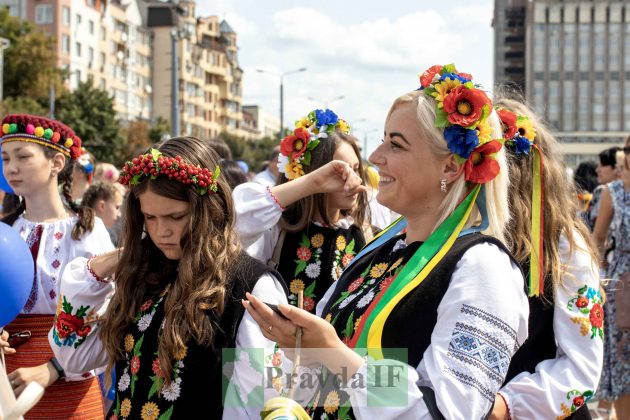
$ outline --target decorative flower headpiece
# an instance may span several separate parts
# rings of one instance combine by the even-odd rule
[[[173,179],[184,184],[193,185],[200,195],[215,193],[217,192],[217,182],[220,172],[218,164],[212,174],[209,169],[184,162],[181,156],[172,157],[164,156],[159,150],[152,148],[148,153],[140,155],[132,160],[125,163],[120,174],[119,182],[124,185],[128,185],[132,186],[140,183],[143,177],[147,176],[151,179],[155,179],[161,175],[168,176],[169,179]]]
[[[58,121],[36,116],[25,114],[12,114],[4,117],[2,121],[2,144],[13,141],[21,141],[39,144],[54,149],[75,161],[81,154],[81,140],[74,132],[71,128]]]
[[[434,65],[420,75],[421,91],[436,102],[435,111],[436,115],[435,126],[444,129],[444,135],[449,149],[460,163],[465,162],[465,179],[471,182],[481,184],[488,182],[496,177],[500,170],[499,165],[495,158],[496,154],[502,147],[502,142],[491,138],[492,130],[487,118],[492,110],[492,102],[484,91],[477,85],[473,84],[471,74],[458,72],[453,64],[446,65]]]
[[[522,154],[528,155],[536,136],[536,131],[533,124],[527,116],[521,115],[517,115],[511,111],[499,107],[496,111],[501,121],[505,143],[513,149],[517,155]]]
[[[290,181],[304,175],[303,167],[310,165],[311,159],[311,151],[316,148],[321,139],[327,138],[329,134],[337,130],[347,134],[350,132],[350,126],[345,120],[341,119],[330,109],[322,110],[317,109],[309,113],[308,116],[296,121],[294,132],[283,139],[280,144],[280,151],[278,159],[278,171],[283,173]]]
[[[90,181],[94,171],[94,165],[92,157],[85,147],[81,147],[81,154],[76,161],[84,173],[89,177]]]

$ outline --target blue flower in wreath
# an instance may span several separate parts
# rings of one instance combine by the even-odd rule
[[[531,143],[526,137],[522,136],[516,136],[513,141],[514,148],[517,154],[523,154],[528,155],[531,148]]]
[[[458,125],[453,125],[448,127],[444,131],[444,136],[447,142],[448,148],[451,152],[460,156],[465,159],[469,158],[472,151],[479,145],[479,141],[476,129],[467,129]]]
[[[315,113],[317,121],[317,126],[318,128],[325,125],[328,126],[333,126],[337,123],[339,119],[337,115],[330,109],[322,110],[317,109]]]
[[[446,73],[440,77],[440,80],[443,81],[447,79],[453,80],[458,80],[463,84],[471,80],[469,79],[468,79],[458,74],[452,73]]]

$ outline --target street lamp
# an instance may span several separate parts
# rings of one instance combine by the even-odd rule
[[[308,99],[315,102],[323,103],[324,105],[324,109],[328,109],[328,104],[338,100],[341,100],[345,98],[344,94],[340,96],[330,99],[326,100],[322,100],[314,97],[310,97],[306,98]]]
[[[265,73],[273,75],[279,77],[280,81],[280,131],[279,136],[282,140],[284,130],[283,123],[283,80],[285,76],[292,74],[306,71],[308,69],[305,67],[298,69],[289,71],[282,73],[278,73],[271,71],[260,69],[255,70],[259,73]]]
[[[3,100],[3,79],[4,57],[4,50],[8,48],[10,46],[10,42],[8,39],[4,38],[0,38],[0,101]]]

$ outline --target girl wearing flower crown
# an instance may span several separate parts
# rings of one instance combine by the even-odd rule
[[[286,293],[279,275],[243,252],[234,232],[234,211],[230,188],[220,174],[217,155],[208,143],[194,137],[171,139],[128,162],[121,173],[120,182],[131,187],[124,207],[122,249],[92,259],[80,258],[72,262],[62,281],[62,309],[50,337],[60,363],[73,372],[105,366],[109,372],[114,366],[116,397],[107,418],[184,418],[197,416],[220,418],[223,412],[222,375],[222,349],[264,349],[271,365],[274,343],[266,339],[238,302],[248,292],[269,303],[286,303]],[[248,400],[226,409],[226,418],[255,417],[258,409]],[[233,387],[245,390],[253,379],[235,363],[234,375],[225,375]],[[84,332],[70,328],[71,316],[77,316],[88,329]]]
[[[66,418],[81,412],[82,418],[102,419],[102,401],[97,380],[93,375],[82,370],[72,374],[64,372],[54,358],[47,337],[60,301],[60,282],[69,262],[77,257],[89,257],[114,249],[101,219],[95,218],[91,209],[77,207],[71,200],[72,174],[81,149],[81,141],[69,127],[57,121],[29,115],[7,115],[2,122],[2,149],[3,173],[16,194],[22,196],[21,206],[2,220],[19,232],[31,249],[35,265],[35,274],[30,295],[20,315],[5,328],[14,337],[15,353],[7,355],[7,368],[14,392],[19,395],[29,382],[36,381],[47,388],[42,400],[29,412],[28,418]],[[64,203],[58,192],[58,184],[63,184]]]
[[[237,213],[237,227],[242,241],[251,255],[260,260],[277,266],[289,288],[289,303],[296,305],[299,291],[304,291],[304,307],[307,311],[314,312],[316,304],[330,285],[340,277],[342,271],[363,246],[365,242],[362,230],[367,204],[365,187],[361,185],[363,170],[356,138],[349,133],[350,127],[331,110],[316,110],[297,122],[295,131],[281,141],[278,167],[281,177],[278,185],[270,187],[255,183],[248,183],[237,186],[234,191]]]
[[[72,175],[73,180],[71,194],[72,199],[77,205],[81,205],[84,194],[88,189],[92,183],[95,167],[93,155],[84,148],[81,148],[81,154],[77,160]]]
[[[508,156],[510,179],[509,197],[511,205],[512,221],[505,229],[510,248],[529,278],[527,290],[529,297],[529,337],[513,358],[508,371],[507,381],[496,398],[492,418],[591,418],[585,404],[595,393],[602,367],[603,353],[603,295],[600,288],[596,251],[587,228],[577,215],[577,204],[574,184],[567,179],[555,137],[524,104],[511,99],[498,99],[496,103],[503,127]]]
[[[361,251],[319,303],[316,316],[291,306],[280,305],[280,310],[289,320],[281,319],[253,296],[244,303],[267,337],[278,342],[282,348],[295,346],[294,334],[302,329],[302,347],[317,349],[303,356],[324,366],[314,398],[301,400],[318,418],[409,419],[447,418],[474,419],[484,418],[491,410],[496,394],[504,380],[512,354],[526,340],[528,310],[521,271],[502,242],[504,226],[509,219],[507,196],[508,179],[499,121],[485,92],[472,83],[470,75],[458,72],[453,65],[431,67],[421,77],[422,89],[396,98],[386,119],[383,143],[370,155],[370,162],[378,167],[380,176],[378,201],[403,216]]]

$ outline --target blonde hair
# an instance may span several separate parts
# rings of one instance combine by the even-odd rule
[[[567,179],[565,168],[558,151],[558,141],[541,120],[526,105],[514,100],[501,98],[494,101],[496,105],[520,115],[527,116],[534,126],[536,131],[535,143],[540,151],[543,163],[542,173],[544,198],[544,231],[543,242],[544,272],[546,276],[551,278],[554,289],[563,284],[563,277],[569,266],[562,264],[559,248],[560,236],[564,235],[569,243],[568,255],[572,255],[576,249],[583,250],[591,256],[595,267],[599,256],[587,227],[578,216],[577,190],[575,184]],[[532,247],[531,228],[532,188],[532,152],[528,155],[514,155],[510,154],[509,162],[511,183],[510,194],[510,202],[513,214],[512,223],[506,231],[509,247],[517,260],[523,262],[529,260]]]
[[[500,165],[500,173],[492,180],[485,184],[486,205],[489,227],[483,232],[504,242],[504,230],[510,219],[510,215],[507,196],[508,192],[508,168],[504,148],[500,149],[495,158]],[[448,149],[444,134],[444,129],[435,127],[435,101],[427,97],[420,91],[413,91],[401,96],[395,100],[388,113],[387,119],[389,119],[393,111],[404,104],[411,104],[416,107],[416,115],[431,151],[439,157],[446,157],[453,153]],[[441,215],[433,229],[434,230],[452,213],[469,192],[469,186],[462,171],[461,176],[451,184],[443,199],[440,207]],[[492,129],[492,138],[498,139],[502,137],[501,124],[494,110],[489,118],[490,125]],[[477,206],[475,206],[464,228],[478,225],[482,219]]]

